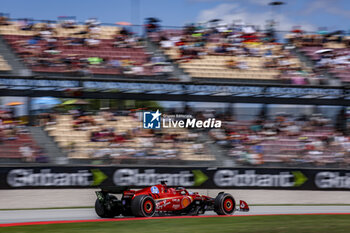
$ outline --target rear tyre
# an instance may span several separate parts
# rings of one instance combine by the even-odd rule
[[[235,209],[235,205],[236,206],[234,198],[230,194],[226,193],[221,193],[215,198],[214,205],[214,211],[219,215],[229,215],[233,213]]]
[[[133,215],[137,217],[152,217],[154,214],[156,210],[156,205],[154,200],[151,196],[143,195],[139,195],[141,196],[136,196],[131,202],[131,210]]]
[[[104,203],[97,199],[95,203],[95,211],[98,216],[102,218],[112,218],[115,216],[120,215],[120,211],[117,204],[118,199],[114,196],[109,195],[109,200],[105,202]]]

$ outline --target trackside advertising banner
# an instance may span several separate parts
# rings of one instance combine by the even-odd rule
[[[45,167],[0,167],[0,189],[21,189],[44,188],[92,188],[102,186],[118,186],[143,187],[159,183],[162,180],[167,180],[169,186],[181,186],[190,188],[205,189],[274,189],[297,190],[350,190],[350,170],[305,169],[243,168],[220,168],[198,167],[100,167],[94,166],[79,167],[61,166]]]

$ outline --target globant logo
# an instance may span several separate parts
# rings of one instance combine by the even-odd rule
[[[126,168],[124,169],[120,169],[116,170],[113,176],[113,180],[116,186],[143,186],[154,185],[158,184],[162,180],[166,180],[169,186],[193,186],[195,183],[194,179],[194,175],[188,170],[180,171],[177,173],[157,173],[155,169],[147,169],[142,172],[138,169],[130,169]]]
[[[221,128],[222,123],[221,120],[217,120],[214,118],[209,118],[205,120],[198,120],[190,115],[184,115],[180,114],[172,115],[162,115],[158,110],[155,112],[143,112],[143,128],[148,129],[160,129],[161,127],[166,128]]]
[[[144,169],[146,170],[138,169],[134,169],[124,168],[122,169],[117,169],[114,174],[113,177],[114,184],[118,186],[146,186],[159,184],[163,180],[167,180],[167,185],[172,186],[182,186],[186,187],[195,186],[200,186],[208,180],[207,175],[200,170],[186,170],[186,169],[175,172],[166,173],[162,173],[154,169]],[[151,191],[155,194],[156,189]]]
[[[320,172],[316,174],[315,178],[315,182],[316,186],[322,189],[334,188],[339,189],[350,189],[350,173],[346,173],[342,175],[340,172],[323,171],[325,172]]]
[[[36,172],[32,169],[14,169],[10,170],[7,176],[7,183],[12,187],[25,187],[48,186],[90,186],[93,182],[93,175],[90,171],[86,170],[78,170],[77,172],[73,172],[69,173],[65,172],[56,173],[51,171],[51,169],[42,169],[38,172]]]
[[[303,185],[309,179],[300,171],[289,171],[281,172],[274,174],[265,173],[261,174],[256,173],[256,170],[245,170],[243,173],[238,170],[232,170],[225,169],[219,170],[214,174],[214,183],[219,187],[298,187]]]
[[[33,169],[13,169],[8,172],[7,177],[7,182],[10,187],[44,187],[50,186],[54,187],[71,186],[82,186],[86,187],[99,185],[108,178],[100,169],[80,169],[64,172],[56,172],[49,169],[41,169],[37,170]]]

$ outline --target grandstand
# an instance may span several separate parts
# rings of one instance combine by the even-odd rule
[[[12,124],[5,122],[5,127],[0,132],[0,160],[3,162],[46,162],[48,161],[42,152],[40,147],[38,146],[36,141],[32,137],[32,136],[24,126],[17,127]]]
[[[43,74],[55,73],[87,75],[91,74],[100,75],[120,75],[147,76],[151,78],[158,74],[171,73],[165,60],[156,56],[152,59],[142,38],[132,35],[124,28],[113,26],[106,26],[91,22],[84,25],[75,24],[68,27],[63,22],[31,24],[23,21],[12,21],[7,25],[0,26],[0,33],[7,42],[14,50],[33,71]],[[195,80],[212,80],[238,81],[249,82],[252,78],[255,82],[286,83],[300,84],[313,83],[314,75],[311,69],[304,64],[293,54],[281,44],[275,42],[266,34],[255,31],[251,28],[245,29],[250,31],[232,30],[228,28],[218,31],[214,28],[203,30],[199,28],[186,28],[182,30],[165,30],[149,33],[148,37],[151,41],[160,45],[166,55],[179,65],[182,70]]]
[[[309,34],[301,32],[299,33],[291,33],[286,36],[290,43],[294,45],[297,49],[311,61],[313,65],[316,72],[325,72],[332,75],[334,78],[338,79],[345,84],[350,82],[349,69],[348,70],[350,50],[348,49],[350,40],[350,37],[345,35],[345,32],[341,31],[337,31],[321,34]]]
[[[238,28],[215,28],[189,27],[182,30],[165,30],[158,32],[149,33],[150,40],[158,44],[171,59],[179,64],[193,79],[198,80],[208,79],[219,80],[247,81],[254,79],[255,82],[267,82],[272,83],[276,82],[297,84],[296,78],[291,78],[294,76],[301,76],[300,73],[304,72],[303,76],[305,79],[313,75],[312,71],[304,64],[282,44],[274,42],[268,35],[257,31],[252,27]]]
[[[222,149],[227,151],[227,155],[233,158],[237,164],[246,165],[274,165],[287,164],[300,167],[307,166],[345,167],[349,166],[350,160],[348,153],[348,138],[343,135],[332,126],[330,119],[325,118],[319,114],[315,114],[309,118],[295,118],[282,114],[271,120],[241,121],[228,122],[223,129],[217,129],[210,132],[211,137],[222,147]]]
[[[112,116],[104,111],[100,115],[75,117],[70,115],[57,115],[54,122],[50,122],[45,129],[48,133],[48,135],[53,137],[62,150],[66,151],[70,159],[83,159],[87,160],[96,159],[107,159],[113,163],[126,163],[122,161],[124,160],[135,163],[141,159],[160,160],[158,159],[175,160],[206,161],[214,160],[214,156],[209,155],[203,143],[198,142],[198,134],[189,131],[185,129],[178,129],[176,128],[154,132],[150,130],[142,129],[140,120],[132,116]]]
[[[331,80],[340,80],[344,83],[348,82],[348,37],[295,34],[288,35],[288,43],[277,42],[271,34],[257,30],[254,26],[241,26],[233,25],[208,27],[198,26],[187,26],[181,29],[159,29],[148,31],[145,37],[132,34],[128,29],[114,25],[104,25],[93,19],[81,25],[71,21],[41,22],[34,23],[28,20],[12,20],[0,25],[0,36],[13,54],[20,58],[20,62],[32,71],[34,75],[23,75],[19,81],[7,73],[12,70],[10,59],[6,60],[6,55],[0,58],[0,74],[4,76],[4,93],[11,95],[39,96],[43,93],[57,97],[142,99],[147,100],[198,101],[239,103],[290,104],[349,105],[348,88],[329,86]],[[140,116],[131,111],[124,115],[113,114],[113,110],[106,112],[92,108],[93,114],[73,114],[66,110],[52,113],[53,117],[42,125],[47,140],[55,144],[61,157],[66,157],[71,163],[103,163],[120,164],[149,163],[196,164],[207,163],[223,165],[310,166],[325,166],[330,167],[349,166],[349,161],[346,112],[334,112],[329,116],[309,114],[310,119],[299,120],[299,116],[270,116],[269,120],[259,115],[251,116],[255,121],[228,119],[219,114],[212,116],[225,122],[221,129],[199,130],[174,128],[157,131],[142,129]],[[38,135],[31,135],[32,130],[17,134],[12,138],[3,120],[1,158],[16,161],[24,160],[25,148],[28,144],[32,145],[33,157],[45,162],[55,162],[50,149],[38,140]],[[184,81],[178,74],[185,74],[190,78]],[[22,129],[20,125],[11,126],[15,131]],[[50,80],[58,85],[52,88]],[[42,156],[42,150],[51,156]],[[206,115],[195,110],[196,115]],[[64,79],[68,83],[57,84]]]
[[[14,21],[6,25],[0,26],[0,34],[14,50],[18,56],[22,58],[26,65],[32,69],[32,71],[42,73],[63,73],[70,74],[73,72],[79,72],[85,74],[122,75],[140,75],[147,76],[156,75],[153,71],[153,66],[150,62],[150,57],[145,50],[140,38],[130,35],[128,31],[119,27],[113,26],[101,26],[92,24],[86,25],[74,25],[68,28],[61,24],[57,24],[37,23],[30,26],[20,21]]]

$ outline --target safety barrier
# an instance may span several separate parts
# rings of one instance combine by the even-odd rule
[[[101,186],[127,186],[137,188],[157,184],[162,180],[166,180],[169,186],[180,186],[198,189],[268,189],[291,190],[350,190],[350,170],[324,169],[270,168],[257,168],[253,167],[241,168],[188,167],[145,167],[123,166],[110,166],[106,167],[98,166],[37,166],[33,167],[23,166],[15,167],[0,167],[0,189],[31,189],[35,188],[39,189],[48,188],[95,188]]]

